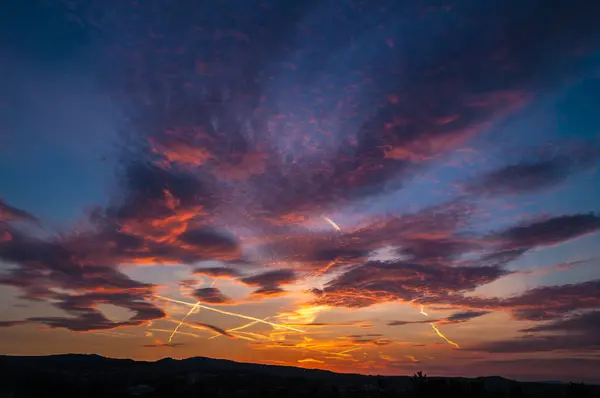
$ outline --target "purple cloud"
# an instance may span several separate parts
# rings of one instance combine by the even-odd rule
[[[215,304],[225,304],[232,303],[232,300],[223,294],[218,288],[212,287],[205,288],[199,288],[195,290],[192,294],[199,302]]]
[[[0,221],[23,221],[37,223],[38,219],[30,213],[26,211],[19,209],[8,204],[0,198]]]
[[[228,278],[236,278],[242,275],[237,270],[232,268],[218,267],[208,267],[206,268],[198,268],[193,271],[195,275],[207,276],[217,278],[221,277]]]
[[[297,274],[293,270],[285,269],[269,271],[259,274],[246,277],[240,279],[241,282],[249,286],[260,287],[253,293],[257,295],[269,296],[278,295],[284,292],[280,285],[287,285],[295,283],[297,279]]]
[[[478,286],[489,283],[509,273],[497,267],[463,267],[429,266],[400,261],[381,262],[373,261],[352,269],[332,280],[326,284],[324,290],[316,291],[317,297],[316,302],[331,305],[353,307],[362,307],[386,301],[412,301],[426,297],[431,300],[474,290]]]
[[[593,311],[585,313],[574,315],[550,322],[524,329],[521,331],[529,334],[514,339],[497,341],[482,344],[471,348],[473,350],[484,351],[496,353],[514,353],[533,352],[566,350],[587,352],[600,349],[600,311]],[[539,334],[539,332],[559,332],[552,334]]]
[[[519,249],[528,249],[541,246],[545,246],[562,243],[582,236],[600,230],[600,216],[593,213],[586,214],[578,214],[558,216],[544,220],[532,222],[526,222],[516,226],[511,227],[495,235],[493,238],[498,239],[504,249],[508,249],[512,250]]]
[[[532,159],[525,160],[519,163],[508,165],[496,170],[489,172],[466,184],[466,191],[470,193],[492,196],[503,195],[520,195],[538,191],[547,188],[553,187],[566,180],[569,176],[592,166],[600,159],[600,149],[592,147],[577,147],[576,149],[560,154],[550,154]]]

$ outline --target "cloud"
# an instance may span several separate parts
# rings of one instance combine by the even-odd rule
[[[164,343],[160,344],[146,344],[141,346],[141,347],[146,348],[159,348],[163,347],[168,348],[173,348],[180,347],[185,345],[185,343]]]
[[[379,333],[369,333],[365,334],[361,334],[349,335],[347,336],[348,338],[357,339],[368,337],[382,337],[383,335]]]
[[[328,231],[320,234],[312,233],[300,233],[296,231],[278,230],[273,239],[258,243],[257,250],[262,256],[269,259],[275,264],[282,262],[298,264],[297,270],[306,271],[318,271],[322,273],[334,272],[340,269],[359,265],[367,261],[370,254],[375,250],[387,247],[397,247],[398,255],[403,257],[410,256],[414,262],[421,263],[449,264],[462,253],[478,248],[479,243],[475,240],[458,234],[458,230],[467,226],[475,208],[472,204],[461,201],[452,201],[425,208],[416,212],[384,218],[371,219],[369,223],[354,229],[332,234]]]
[[[197,327],[202,328],[218,333],[218,334],[233,339],[237,337],[235,336],[223,329],[216,326],[204,323],[196,322],[192,324]]]
[[[207,224],[217,202],[208,182],[202,181],[190,172],[176,169],[163,169],[148,161],[136,160],[127,160],[123,166],[124,171],[120,177],[122,193],[118,199],[105,209],[96,209],[91,215],[91,220],[96,229],[89,239],[100,239],[111,244],[109,248],[103,248],[110,256],[118,258],[121,262],[140,263],[190,263],[212,259],[233,260],[239,258],[240,250],[235,240]]]
[[[587,352],[600,349],[600,311],[594,311],[575,315],[551,322],[521,330],[522,332],[529,333],[535,333],[508,340],[494,341],[476,346],[470,349],[474,350],[498,353],[516,353],[550,351],[566,350],[573,351],[582,351]],[[559,334],[537,334],[540,332],[559,332]]]
[[[413,301],[427,296],[432,300],[450,295],[471,291],[481,285],[489,283],[509,273],[497,267],[462,267],[428,266],[401,261],[392,261],[386,262],[372,261],[354,268],[328,282],[323,289],[314,291],[317,296],[316,302],[335,306],[358,307],[363,307],[382,302],[395,301]]]
[[[485,315],[489,313],[489,311],[467,311],[455,313],[441,321],[443,323],[451,324],[454,323],[462,323]]]
[[[131,279],[113,267],[88,263],[90,253],[80,253],[76,248],[72,250],[68,243],[59,240],[51,241],[34,238],[12,231],[13,239],[9,241],[0,243],[0,259],[19,266],[0,275],[0,283],[22,288],[27,298],[43,298],[45,294],[52,295],[50,289],[55,287],[70,290],[82,290],[109,289],[119,290],[128,289],[150,291],[152,285],[141,283]]]
[[[522,332],[542,332],[553,331],[587,333],[598,335],[600,330],[600,311],[592,311],[570,317],[556,321],[551,322],[529,328],[523,329]]]
[[[489,313],[489,311],[465,311],[452,314],[448,317],[440,319],[431,319],[415,321],[402,321],[398,320],[394,321],[391,321],[386,324],[389,326],[402,326],[410,324],[438,323],[443,324],[451,324],[462,323],[467,322],[473,319],[480,317]]]
[[[569,287],[568,285],[535,289],[513,298],[482,298],[464,295],[480,286],[487,284],[512,273],[504,267],[533,248],[562,243],[600,229],[600,218],[593,213],[558,216],[546,219],[524,222],[486,236],[462,236],[456,229],[467,225],[470,212],[458,209],[469,209],[453,203],[436,208],[431,208],[403,217],[388,219],[384,223],[367,226],[340,236],[339,240],[354,238],[355,249],[361,249],[382,237],[382,244],[393,244],[404,258],[386,261],[371,261],[350,268],[327,282],[323,288],[311,290],[316,295],[314,303],[345,307],[364,307],[379,303],[392,301],[417,302],[427,305],[453,305],[476,311],[457,316],[480,316],[493,309],[510,311],[517,319],[549,319],[563,313],[582,308],[593,308],[594,300],[586,298],[595,295],[595,282]],[[457,318],[438,321],[452,323],[461,320]],[[393,321],[395,326],[410,323],[405,321]],[[472,259],[464,260],[460,257],[468,253]],[[582,288],[583,295],[571,290]]]
[[[390,321],[386,324],[389,326],[403,326],[411,324],[416,324],[433,323],[436,321],[434,320],[427,320],[411,321],[393,320],[395,321]]]
[[[269,286],[294,283],[296,280],[296,275],[294,271],[286,269],[282,269],[280,270],[268,271],[263,273],[251,276],[245,277],[240,279],[240,281],[248,285],[253,286]]]
[[[17,326],[21,325],[25,323],[25,321],[0,321],[0,328],[6,328],[10,327]]]
[[[0,198],[0,221],[23,221],[35,223],[39,222],[39,220],[29,212],[19,209],[8,204]]]
[[[218,288],[212,287],[206,288],[199,288],[195,290],[192,294],[198,301],[206,303],[219,304],[227,304],[232,302],[232,300],[223,294]]]
[[[237,270],[232,268],[218,267],[208,267],[206,268],[197,268],[193,271],[195,275],[207,276],[215,278],[236,278],[242,275]]]
[[[500,231],[495,232],[480,240],[478,250],[483,252],[479,259],[472,261],[473,264],[483,264],[499,266],[503,266],[517,259],[528,251],[536,248],[561,244],[596,232],[600,230],[600,217],[594,213],[580,213],[575,214],[555,216],[549,218],[525,221]]]
[[[456,236],[444,236],[444,234],[438,234],[432,233],[430,234],[419,234],[402,242],[402,246],[398,250],[400,254],[411,257],[415,261],[422,263],[448,264],[464,253],[469,252],[477,247],[477,243],[473,240]]]
[[[591,303],[568,296],[570,290],[533,291],[508,300],[463,297],[466,293],[508,274],[504,266],[532,248],[556,244],[599,230],[599,216],[581,214],[525,223],[481,238],[464,234],[476,208],[465,200],[446,203],[409,214],[377,219],[348,231],[307,232],[298,226],[309,217],[397,190],[428,167],[528,103],[534,92],[551,89],[580,74],[584,58],[573,51],[599,39],[594,16],[599,2],[586,1],[577,8],[565,0],[549,6],[534,0],[526,7],[516,5],[476,7],[465,4],[441,15],[418,4],[395,2],[383,11],[375,4],[359,8],[314,1],[280,1],[265,9],[249,1],[236,10],[236,30],[221,25],[230,18],[230,10],[199,3],[173,14],[167,7],[157,24],[153,8],[136,9],[134,16],[128,6],[91,4],[80,17],[101,32],[110,32],[104,53],[128,54],[110,61],[113,94],[132,106],[119,154],[118,187],[107,206],[92,211],[85,229],[39,239],[0,225],[0,258],[16,267],[0,275],[0,283],[19,288],[27,299],[49,300],[73,317],[37,317],[36,321],[73,330],[91,330],[139,324],[165,315],[148,302],[156,286],[133,280],[118,269],[123,264],[194,264],[208,260],[243,263],[241,243],[256,239],[257,263],[270,269],[251,277],[207,267],[196,270],[197,275],[233,277],[256,289],[255,295],[272,296],[286,293],[283,288],[312,271],[340,273],[314,293],[316,302],[356,308],[396,300],[454,304],[482,312],[488,307],[510,310],[525,319],[544,319]],[[482,176],[471,188],[476,192],[524,192],[555,184],[580,167],[579,158],[531,159]],[[130,321],[114,323],[94,308],[97,303],[116,303],[137,313]],[[0,202],[1,219],[35,221],[30,214]],[[368,261],[369,253],[389,246],[404,260]],[[194,291],[202,300],[228,300],[215,288]],[[212,15],[198,30],[196,17],[181,21],[180,15]],[[331,26],[320,22],[339,14],[332,36]],[[298,264],[298,269],[273,269],[266,257],[279,267]],[[473,252],[482,256],[470,262],[460,258]],[[396,36],[402,39],[392,52],[388,46]],[[102,20],[88,21],[90,15],[103,15]],[[407,25],[396,17],[420,22]]]
[[[0,242],[0,259],[16,266],[0,274],[0,284],[18,287],[23,293],[23,298],[31,300],[50,300],[53,305],[74,317],[31,317],[27,321],[40,322],[52,327],[62,327],[77,331],[100,330],[124,326],[140,325],[165,316],[163,310],[143,300],[148,299],[154,290],[154,285],[135,281],[118,270],[114,265],[101,265],[95,262],[95,252],[88,247],[81,247],[76,244],[77,238],[52,239],[45,240],[32,237],[12,230],[13,240]],[[133,318],[123,322],[111,322],[95,306],[99,303],[110,303],[134,311]]]
[[[28,318],[27,321],[42,323],[52,328],[64,328],[75,331],[88,331],[112,329],[120,327],[137,326],[145,324],[151,321],[164,318],[166,315],[163,310],[150,303],[143,301],[144,296],[133,292],[123,292],[121,293],[90,293],[79,295],[57,295],[53,298],[57,300],[55,306],[74,316],[72,317],[36,317]],[[107,319],[102,312],[95,308],[95,305],[100,303],[116,305],[133,311],[134,315],[126,321],[116,322]]]
[[[513,314],[519,319],[536,320],[557,319],[572,311],[583,309],[588,309],[600,307],[600,279],[576,284],[570,284],[555,286],[546,286],[532,289],[519,296],[507,299],[504,305],[513,308]]]
[[[457,7],[442,17],[448,22],[439,26],[438,15],[419,5],[393,4],[383,13],[376,5],[368,5],[359,12],[347,5],[333,9],[333,5],[316,2],[279,2],[258,17],[249,2],[235,31],[220,25],[228,14],[205,5],[189,7],[189,16],[200,12],[216,16],[201,32],[188,23],[157,25],[149,10],[136,15],[142,26],[152,26],[153,38],[128,25],[129,10],[120,8],[111,19],[111,31],[131,38],[141,59],[151,59],[162,67],[146,70],[142,79],[131,76],[130,69],[140,70],[139,59],[122,59],[122,70],[114,72],[115,83],[136,107],[137,122],[131,127],[142,134],[139,145],[157,167],[170,172],[185,170],[209,188],[206,197],[229,204],[226,211],[280,223],[291,215],[302,216],[393,190],[422,170],[431,160],[436,160],[528,102],[532,92],[558,84],[571,76],[578,76],[582,60],[564,40],[584,45],[597,37],[589,17],[596,6],[590,2],[576,12],[562,2],[549,8],[543,22],[531,7]],[[206,44],[199,52],[180,47],[169,49],[178,53],[176,61],[159,38],[172,36]],[[352,45],[326,33],[320,21],[334,12],[345,16],[334,23],[339,34],[361,38]],[[317,45],[306,32],[292,27],[313,25],[323,39]],[[405,27],[395,16],[422,21],[417,27]],[[402,44],[391,53],[386,41],[402,36]],[[500,19],[512,27],[501,35],[495,27]],[[438,37],[445,36],[454,45],[441,49]],[[171,67],[178,71],[179,79],[173,81]],[[382,22],[356,24],[357,19]],[[432,23],[439,29],[426,29]],[[216,53],[228,55],[214,59]],[[537,38],[523,42],[522,37]],[[338,59],[352,59],[341,64]]]
[[[292,270],[284,269],[269,271],[259,274],[238,279],[246,285],[260,287],[253,293],[257,295],[272,296],[283,294],[284,290],[279,286],[283,285],[287,285],[295,283],[298,275]]]
[[[525,222],[519,225],[511,227],[493,236],[494,239],[498,239],[502,245],[504,250],[529,249],[541,246],[546,246],[565,242],[600,230],[600,216],[593,213],[586,214],[576,214],[559,216],[539,221],[529,222]]]
[[[279,231],[280,236],[266,242],[258,242],[256,249],[261,259],[266,257],[266,263],[272,262],[276,264],[281,262],[298,264],[298,270],[313,271],[320,269],[335,270],[341,266],[356,265],[366,260],[370,250],[357,242],[353,248],[349,235],[343,234],[334,239],[328,234],[313,234],[284,231]]]
[[[443,303],[478,310],[503,310],[510,311],[516,320],[540,321],[561,319],[577,311],[600,308],[600,279],[580,283],[550,286],[544,286],[528,290],[521,294],[506,298],[469,296],[456,296],[444,298],[425,298],[422,302],[436,304]]]
[[[202,227],[204,228],[189,229],[178,236],[178,240],[184,244],[189,245],[195,248],[201,248],[207,258],[215,258],[228,257],[237,258],[239,255],[239,249],[238,244],[235,239],[221,235],[213,229]]]
[[[576,260],[535,268],[533,269],[520,271],[512,275],[515,276],[540,275],[545,275],[551,272],[558,271],[562,271],[574,269],[574,268],[586,265],[594,265],[600,258],[587,258],[589,259]]]
[[[361,337],[358,337],[354,338],[350,338],[350,343],[357,345],[367,345],[384,346],[392,344],[393,342],[392,340],[385,338],[381,338]]]
[[[598,161],[600,152],[597,148],[579,147],[561,154],[544,154],[533,159],[527,159],[515,164],[508,165],[496,170],[487,173],[467,183],[465,187],[467,192],[488,196],[509,195],[520,195],[535,192],[547,188],[553,187],[564,181],[571,175],[590,167]]]

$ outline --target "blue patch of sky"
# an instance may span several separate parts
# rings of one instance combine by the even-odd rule
[[[6,136],[2,140],[0,163],[0,194],[7,202],[33,213],[50,229],[59,228],[78,218],[85,207],[105,203],[109,191],[115,158],[110,156],[120,117],[118,108],[100,88],[95,75],[98,66],[95,53],[101,53],[91,40],[90,28],[69,17],[69,13],[59,4],[32,1],[28,2],[10,2],[0,17],[0,55],[3,59],[0,70],[5,82],[2,91],[1,128]]]

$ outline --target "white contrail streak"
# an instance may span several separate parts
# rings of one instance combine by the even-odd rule
[[[336,230],[341,232],[341,228],[332,220],[328,217],[323,217],[324,220],[329,223],[332,227],[336,229]]]

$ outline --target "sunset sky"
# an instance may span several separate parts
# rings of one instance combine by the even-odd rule
[[[499,375],[522,380],[564,380],[600,382],[600,58],[599,0],[225,0],[203,1],[145,0],[9,0],[0,9],[0,354],[23,355],[86,353],[141,360],[200,356],[370,374],[405,375],[421,370],[432,375],[459,376]]]

